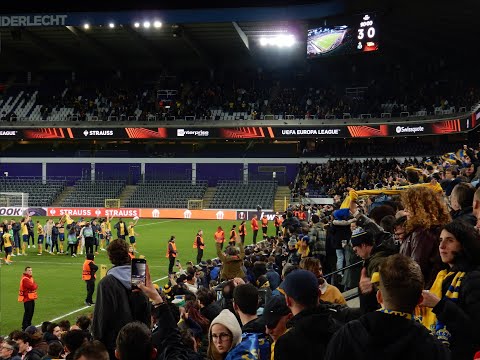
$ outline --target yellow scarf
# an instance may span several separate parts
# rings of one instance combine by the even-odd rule
[[[443,270],[438,273],[435,281],[430,290],[430,292],[440,298],[445,298],[451,300],[449,301],[457,302],[462,281],[465,276],[465,272],[448,272],[447,270]],[[448,343],[450,335],[445,325],[439,322],[435,314],[433,313],[432,308],[420,307],[418,305],[414,314],[420,317],[422,323],[431,333],[436,335],[441,341]],[[442,294],[442,284],[446,278],[454,274],[455,274],[445,295]]]

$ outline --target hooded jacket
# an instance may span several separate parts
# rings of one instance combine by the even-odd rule
[[[332,318],[333,310],[321,304],[320,306],[312,309],[306,309],[300,312],[287,322],[287,332],[278,338],[274,351],[274,360],[289,360],[293,359],[312,360],[323,360],[328,343],[333,335],[340,327],[340,324]]]
[[[331,360],[399,360],[403,359],[416,360],[446,360],[450,359],[449,351],[429,333],[427,329],[419,323],[399,316],[376,312],[363,315],[360,319],[349,322],[336,333],[330,342],[324,360]]]
[[[223,280],[229,280],[237,277],[241,278],[245,278],[245,274],[242,267],[244,258],[245,258],[245,254],[244,247],[242,243],[239,244],[240,251],[239,255],[235,255],[233,256],[229,255],[225,255],[222,251],[219,243],[216,243],[217,255],[222,262],[223,265],[220,278]]]
[[[474,207],[470,206],[456,211],[451,211],[452,220],[463,221],[473,226],[476,226],[477,220],[477,219],[473,213],[473,208]]]
[[[150,328],[150,305],[147,297],[140,292],[132,292],[130,283],[131,279],[131,269],[130,265],[123,265],[121,266],[115,266],[108,271],[106,276],[100,281],[97,287],[97,295],[92,326],[92,333],[95,340],[99,340],[105,345],[111,356],[114,353],[116,337],[121,328],[126,324],[133,321],[139,321],[144,323]]]

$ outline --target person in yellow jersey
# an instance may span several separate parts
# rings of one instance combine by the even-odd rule
[[[5,229],[2,238],[3,238],[3,242],[5,253],[5,263],[6,265],[10,265],[12,263],[11,258],[12,250],[13,232],[12,227],[9,223]]]
[[[113,215],[111,218],[108,214],[105,222],[106,226],[106,246],[108,246],[110,242],[111,238],[111,222],[113,219]]]
[[[44,229],[40,221],[36,221],[38,222],[36,223],[38,236],[37,241],[38,247],[38,251],[37,255],[42,255],[42,250],[44,239]]]
[[[23,240],[22,247],[22,255],[26,256],[26,251],[25,253],[27,243],[29,239],[29,235],[28,230],[27,223],[29,220],[29,216],[24,216],[26,217],[23,217],[20,224],[21,228],[22,242]]]
[[[107,229],[106,224],[106,219],[101,219],[100,226],[99,234],[100,248],[101,251],[106,251],[105,247],[106,247],[105,243],[106,239],[106,233]]]
[[[139,234],[135,232],[134,228],[136,225],[138,221],[138,217],[134,222],[132,220],[129,224],[128,229],[128,235],[130,243],[135,253],[137,253],[136,246],[136,240],[135,236],[138,236]]]
[[[122,218],[121,217],[117,223],[116,223],[114,227],[117,231],[117,238],[125,240],[126,239],[127,231],[127,226],[125,222],[124,222]]]

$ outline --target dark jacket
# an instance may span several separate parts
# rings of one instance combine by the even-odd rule
[[[402,243],[400,249],[400,254],[404,255],[413,259],[420,265],[425,281],[425,288],[429,289],[433,283],[442,265],[438,249],[440,228],[438,227],[433,227],[430,229],[425,229],[419,228],[409,233]]]
[[[378,271],[381,264],[385,258],[395,253],[392,249],[384,245],[381,245],[373,248],[370,257],[364,261],[364,267],[366,270],[367,276],[371,278],[372,274]],[[360,308],[362,309],[363,313],[365,313],[377,310],[379,307],[376,297],[376,290],[366,294],[359,293]]]
[[[158,320],[156,325],[152,332],[152,341],[153,345],[158,351],[156,360],[164,360],[173,359],[178,360],[199,359],[198,355],[184,345],[182,341],[182,336],[168,305],[164,304],[154,309],[156,317]]]
[[[449,353],[446,347],[431,336],[427,329],[419,323],[399,316],[386,314],[378,312],[374,312],[363,315],[360,319],[349,322],[336,333],[330,342],[325,359],[330,360],[399,360],[403,359],[416,360],[446,360],[450,359]]]
[[[32,349],[31,351],[27,353],[23,359],[24,360],[41,360],[42,358],[45,354],[45,352],[43,352],[39,349]]]
[[[133,321],[139,321],[144,323],[150,327],[150,305],[147,297],[139,292],[132,292],[130,283],[131,271],[130,265],[116,266],[109,270],[107,274],[98,284],[97,289],[97,294],[92,325],[92,333],[95,340],[99,340],[105,345],[111,356],[114,353],[116,337],[121,328],[126,324]]]
[[[333,224],[332,229],[333,243],[333,247],[336,249],[343,249],[342,242],[342,240],[350,240],[352,234],[351,229],[351,222],[353,221],[343,220],[334,220],[332,224]]]
[[[208,319],[211,322],[219,315],[222,310],[221,306],[216,302],[214,302],[200,310],[201,315]]]
[[[450,348],[452,352],[452,359],[459,360],[467,359],[472,360],[476,350],[480,350],[480,334],[477,329],[480,322],[480,267],[475,270],[468,272],[462,282],[457,303],[443,299],[433,308],[433,311],[441,322],[446,326],[448,331],[453,335],[450,341]],[[442,294],[446,293],[453,279],[453,275],[446,278],[442,285]]]
[[[473,226],[475,226],[477,222],[477,218],[473,215],[473,208],[474,207],[470,206],[463,209],[461,209],[457,211],[453,211],[451,212],[452,220],[464,221],[465,222]]]
[[[268,270],[266,274],[265,275],[269,281],[270,287],[271,290],[275,290],[280,284],[281,282],[281,278],[279,274],[274,270],[272,269],[273,270]]]
[[[223,280],[229,280],[238,277],[243,279],[245,276],[243,269],[243,261],[245,257],[245,253],[243,244],[241,242],[239,245],[240,250],[240,254],[235,256],[225,255],[222,251],[219,243],[216,243],[217,255],[222,262],[223,265],[220,278]]]
[[[258,333],[265,334],[265,325],[261,318],[257,318],[257,319],[251,321],[242,326],[242,333]]]
[[[368,217],[364,215],[357,216],[357,225],[361,227],[366,231],[372,234],[375,242],[376,246],[382,245],[382,244],[398,252],[398,248],[395,244],[395,240],[393,234],[386,232],[383,228],[376,224],[373,220]]]
[[[332,318],[332,310],[322,305],[313,309],[306,309],[302,311],[287,322],[288,331],[283,335],[278,338],[274,350],[274,360],[289,360],[293,359],[312,360],[323,360],[328,343],[335,332],[339,329],[340,324]]]
[[[326,256],[326,232],[323,227],[323,224],[318,222],[311,225],[309,230],[308,235],[310,239],[310,243],[309,243],[311,255],[319,259]]]

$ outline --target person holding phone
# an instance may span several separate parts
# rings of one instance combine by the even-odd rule
[[[92,299],[95,287],[96,274],[95,274],[98,270],[98,266],[94,262],[94,253],[86,253],[86,259],[84,262],[82,272],[82,280],[84,280],[86,284],[87,294],[85,301],[85,303],[88,307],[94,304],[93,299]]]
[[[146,285],[146,259],[142,258],[134,258],[132,259],[131,260],[131,285],[132,289],[137,289],[140,284]]]
[[[173,274],[173,269],[177,255],[177,251],[175,241],[175,237],[176,236],[172,235],[168,243],[167,248],[166,256],[169,260],[169,265],[168,270],[169,274]]]
[[[151,324],[151,310],[148,298],[132,286],[132,277],[131,260],[128,254],[128,245],[126,241],[117,239],[110,242],[110,244],[107,248],[107,255],[113,265],[108,271],[106,276],[98,283],[94,314],[91,329],[94,340],[99,340],[105,345],[109,353],[111,359],[115,359],[116,338],[122,327],[129,323],[136,322],[140,322],[148,326]]]

